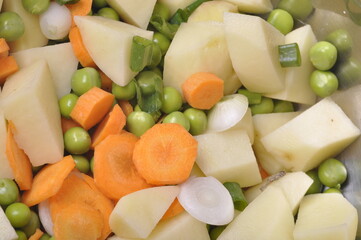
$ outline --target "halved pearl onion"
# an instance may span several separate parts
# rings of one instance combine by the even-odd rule
[[[38,212],[41,223],[47,233],[52,236],[54,235],[53,230],[53,223],[50,212],[49,205],[48,201],[47,200],[40,203],[39,202],[38,208]]]
[[[66,6],[62,6],[55,2],[51,2],[48,9],[43,13],[39,17],[41,32],[49,39],[54,40],[59,40],[65,38],[68,34],[71,27],[72,22],[72,18],[71,14],[69,10]]]
[[[220,181],[213,177],[209,176],[210,177],[196,177],[188,179],[188,180],[180,185],[180,193],[178,197],[179,202],[188,213],[200,221],[213,225],[225,225],[232,221],[234,214],[234,207],[232,198],[229,192]]]
[[[232,127],[238,123],[242,119],[246,113],[248,108],[248,100],[246,96],[239,94],[234,94],[223,97],[217,104],[216,103],[208,113],[208,121],[207,132],[219,132],[224,131]]]

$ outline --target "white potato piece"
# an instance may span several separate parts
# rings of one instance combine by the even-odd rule
[[[179,186],[162,186],[160,187],[156,187],[140,190],[122,197],[117,203],[109,218],[110,229],[119,237],[128,238],[147,238],[179,193]]]
[[[241,86],[241,82],[234,76],[234,72],[228,51],[225,37],[223,24],[219,22],[209,21],[203,22],[182,23],[179,28],[164,58],[164,71],[163,77],[164,85],[173,87],[182,93],[181,86],[186,79],[193,74],[199,72],[210,72],[216,75],[224,81],[224,94],[229,94],[234,92]]]
[[[120,16],[124,21],[128,23],[143,29],[146,29],[148,25],[153,12],[154,7],[157,1],[158,0],[107,0],[107,2]]]
[[[251,0],[253,1],[245,0],[224,0],[226,1],[234,4],[238,6],[238,10],[241,12],[248,13],[261,14],[270,12],[273,8],[272,4],[270,0]],[[223,0],[217,0],[220,1],[225,1]]]
[[[62,43],[43,47],[33,48],[17,52],[12,54],[15,58],[20,68],[22,68],[32,64],[33,63],[38,60],[44,59],[48,64],[55,87],[58,99],[67,94],[71,92],[71,78],[73,74],[77,69],[78,65],[78,61],[73,52],[72,47],[70,43]]]
[[[263,144],[260,139],[278,128],[297,116],[301,112],[288,112],[286,113],[275,113],[261,114],[257,114],[253,116],[253,122],[255,138],[253,145],[253,149],[256,157],[259,162],[266,172],[272,175],[277,173],[285,169],[281,163],[271,154],[264,148]]]
[[[360,131],[352,122],[337,104],[330,98],[325,98],[299,115],[288,122],[262,138],[260,139],[266,150],[279,160],[286,169],[292,171],[307,171],[316,167],[325,159],[336,155],[355,140],[360,135]]]
[[[16,240],[18,239],[18,235],[16,234],[15,230],[12,226],[10,222],[6,216],[3,209],[0,206],[0,240]]]
[[[217,239],[218,240],[266,240],[293,240],[294,220],[291,209],[288,202],[281,189],[269,186],[269,187],[245,208],[225,229]]]
[[[245,130],[247,133],[251,143],[251,146],[254,142],[254,137],[255,139],[254,132],[254,127],[252,114],[250,108],[248,108],[245,114],[241,120],[235,125],[229,129],[227,130],[241,129]]]
[[[90,55],[96,64],[112,81],[121,86],[127,85],[137,73],[132,71],[130,68],[130,61],[132,40],[134,36],[138,36],[149,39],[153,38],[153,32],[144,30],[128,24],[98,16],[75,16],[75,22],[79,28],[84,44]]]
[[[61,126],[61,121],[59,107],[54,85],[47,63],[43,60],[39,60],[28,66],[23,68],[8,78],[4,85],[0,98],[0,106],[3,110],[6,119],[13,122],[17,130],[14,136],[20,148],[22,148],[28,156],[33,166],[39,166],[48,163],[55,163],[62,159],[64,150],[63,137]]]
[[[2,11],[9,11],[16,12],[22,19],[24,23],[25,31],[23,35],[17,40],[9,43],[10,48],[12,53],[18,51],[36,47],[40,47],[44,46],[48,43],[48,39],[45,37],[41,31],[39,21],[39,16],[32,14],[28,12],[23,8],[22,1],[18,0],[4,0],[3,2]]]
[[[243,85],[250,91],[264,93],[270,93],[280,91],[285,88],[285,70],[281,66],[278,59],[278,46],[284,44],[284,35],[266,21],[260,17],[243,14],[233,13],[224,13],[224,18],[225,30],[228,48],[233,67]]]
[[[296,43],[298,44],[302,63],[300,67],[289,67],[285,69],[285,89],[279,92],[270,94],[266,94],[267,97],[289,101],[298,103],[311,105],[316,102],[316,95],[312,90],[309,83],[310,76],[314,69],[309,57],[309,53],[310,49],[317,41],[316,37],[310,25],[306,25],[292,31],[285,36],[285,44]]]
[[[301,203],[293,234],[295,240],[355,240],[356,235],[358,220],[357,212],[356,208],[343,197],[342,194],[334,193],[329,193],[325,194],[319,193],[321,194],[312,194],[304,197]]]
[[[234,13],[238,12],[238,10],[237,6],[231,3],[223,1],[207,1],[209,2],[204,2],[192,13],[187,22],[211,21],[214,21],[223,22],[223,18],[224,12],[234,12]]]
[[[4,110],[0,109],[0,167],[0,178],[7,178],[14,179],[14,176],[13,171],[9,163],[6,153],[6,147],[7,127],[6,122],[3,111]]]
[[[196,161],[201,170],[203,171],[206,176],[212,176],[216,178],[221,182],[225,182],[227,181],[239,183],[241,187],[248,187],[259,183],[262,181],[256,160],[251,145],[250,140],[246,131],[238,129],[215,133],[208,133],[195,136],[195,137],[198,142],[198,153]]]
[[[196,0],[159,0],[157,1],[163,4],[169,8],[171,16],[179,9],[182,9],[193,3]]]

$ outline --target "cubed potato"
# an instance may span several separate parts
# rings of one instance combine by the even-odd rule
[[[224,12],[234,12],[234,13],[238,12],[238,10],[237,6],[229,2],[221,1],[207,1],[209,2],[204,2],[192,13],[187,22],[211,21],[214,21],[223,22],[223,18]]]
[[[196,0],[159,0],[157,1],[163,4],[169,8],[171,16],[179,9],[182,9],[193,3]]]
[[[272,4],[270,0],[251,0],[253,1],[245,0],[224,0],[226,1],[234,4],[239,7],[238,8],[239,11],[245,13],[262,14],[270,12],[273,8]],[[223,0],[217,0],[220,1],[225,1]]]

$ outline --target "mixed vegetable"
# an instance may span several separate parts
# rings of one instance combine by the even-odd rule
[[[297,239],[355,239],[358,231],[358,211],[342,195],[344,185],[349,179],[347,166],[336,156],[358,138],[361,132],[332,97],[340,91],[358,87],[361,80],[361,67],[359,49],[350,28],[338,28],[315,36],[318,11],[311,0],[250,1],[236,0],[159,0],[139,1],[109,0],[0,0],[0,135],[0,240],[95,239]],[[342,17],[359,32],[360,20],[349,1],[345,1],[350,18]]]

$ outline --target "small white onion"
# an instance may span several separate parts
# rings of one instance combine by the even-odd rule
[[[53,223],[50,212],[49,205],[48,201],[47,200],[42,202],[38,205],[38,210],[39,218],[42,224],[42,225],[47,233],[53,236]]]
[[[55,2],[51,2],[48,9],[43,13],[39,17],[41,32],[49,39],[54,40],[59,40],[65,38],[69,32],[72,22],[72,17],[70,12],[68,8],[59,4]]]
[[[180,192],[178,196],[178,199],[180,203],[187,212],[195,218],[208,224],[217,225],[225,225],[232,221],[234,216],[234,207],[231,195],[227,189],[215,178],[210,176],[208,177],[196,177],[188,179],[188,180],[180,185]]]
[[[217,104],[216,103],[208,113],[208,121],[207,132],[219,132],[224,131],[232,127],[238,123],[242,119],[246,113],[248,108],[248,100],[246,96],[239,94],[234,94],[223,97]]]

